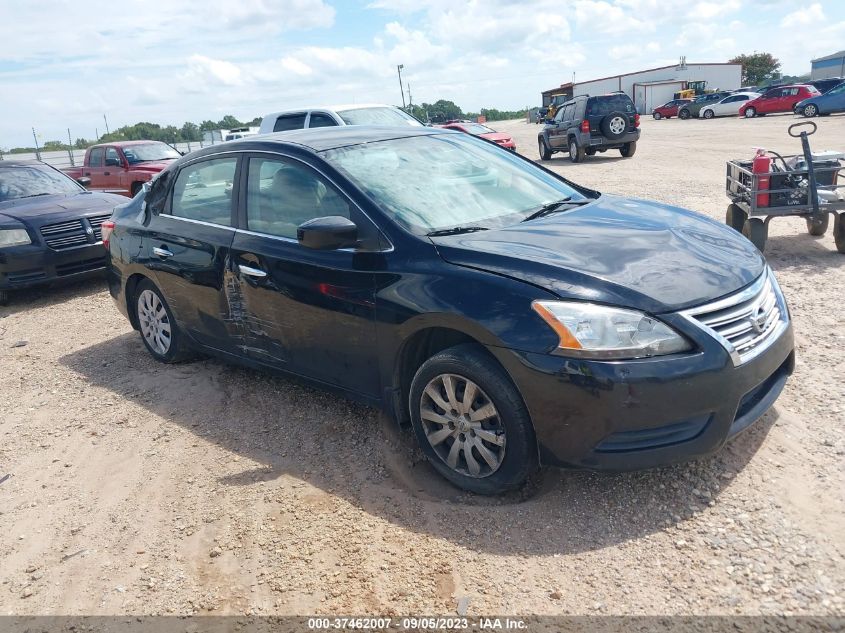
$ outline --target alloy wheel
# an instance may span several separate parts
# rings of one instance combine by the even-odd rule
[[[803,108],[803,113],[805,117],[814,117],[817,113],[817,107],[813,104],[809,104]]]
[[[170,322],[165,307],[156,293],[150,290],[145,290],[138,296],[137,307],[137,314],[142,334],[149,345],[155,352],[163,356],[167,354],[172,342],[172,334]]]
[[[419,402],[422,425],[427,440],[439,458],[454,471],[475,478],[488,477],[499,469],[505,454],[506,437],[505,428],[494,403],[476,383],[462,376],[454,374],[439,374],[426,385]]]
[[[626,121],[622,117],[618,116],[610,120],[608,127],[614,135],[621,135],[624,131],[626,127]]]

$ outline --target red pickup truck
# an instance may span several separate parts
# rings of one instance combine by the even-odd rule
[[[149,181],[173,161],[182,155],[164,142],[143,141],[126,141],[92,146],[86,151],[83,166],[63,170],[70,176],[91,190],[102,191],[121,194],[132,197],[145,182]]]

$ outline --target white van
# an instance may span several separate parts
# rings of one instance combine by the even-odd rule
[[[351,105],[325,106],[290,109],[266,115],[260,125],[259,134],[263,134],[307,128],[354,125],[402,126],[424,126],[419,120],[396,107],[382,104],[355,104]]]

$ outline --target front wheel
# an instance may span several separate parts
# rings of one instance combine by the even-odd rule
[[[806,218],[807,229],[809,234],[816,237],[824,235],[828,229],[829,225],[829,213],[821,211],[817,214],[812,214]]]
[[[538,467],[537,445],[530,417],[519,393],[501,366],[474,345],[459,345],[435,354],[418,369],[411,385],[409,399],[413,428],[421,449],[431,464],[439,473],[458,487],[479,494],[498,494],[520,487]]]
[[[174,363],[182,361],[190,357],[190,352],[185,343],[171,311],[166,301],[157,287],[150,280],[142,280],[137,287],[135,305],[135,314],[141,333],[142,340],[149,353],[157,360],[164,363]]]
[[[538,142],[539,144],[539,153],[541,160],[549,160],[551,157],[551,151],[546,142],[544,137],[540,137]]]
[[[836,248],[839,253],[845,253],[845,219],[843,219],[844,213],[837,213],[834,222],[834,237]]]
[[[580,147],[575,139],[571,138],[569,142],[569,154],[571,162],[578,163],[583,161],[585,156],[585,152],[584,148]]]
[[[706,110],[703,114],[703,118],[708,119],[708,120],[714,118],[714,112],[711,110]]]
[[[630,142],[623,145],[620,149],[620,153],[622,157],[627,158],[632,157],[635,153],[637,144],[634,142]]]
[[[803,116],[809,118],[816,116],[818,113],[818,107],[814,104],[808,104],[803,107],[802,112]]]
[[[750,107],[745,110],[744,115],[747,118],[752,118],[756,116],[756,110],[754,107]]]
[[[761,253],[764,251],[766,240],[767,242],[767,226],[765,222],[758,218],[750,218],[745,221],[742,230],[743,235],[753,243]]]
[[[690,119],[691,115],[689,111],[685,109],[681,109],[683,110],[680,110],[678,115],[680,119],[685,120]]]
[[[653,118],[656,120],[660,120],[662,117],[661,113],[657,112],[654,112],[653,114]]]

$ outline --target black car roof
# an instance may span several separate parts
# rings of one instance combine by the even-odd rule
[[[28,160],[14,159],[12,160],[3,158],[5,159],[0,160],[0,168],[5,167],[35,166],[39,166],[45,164],[35,160]]]

